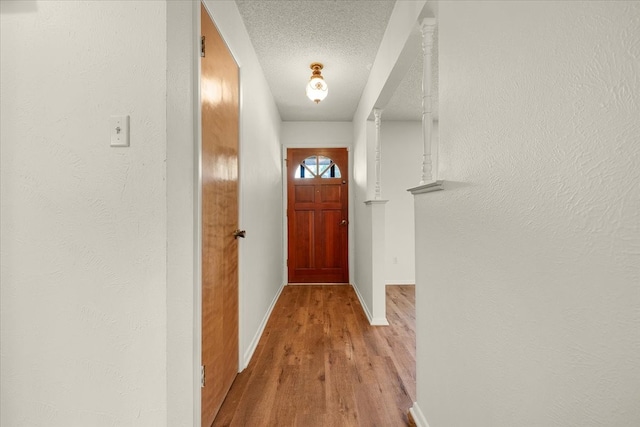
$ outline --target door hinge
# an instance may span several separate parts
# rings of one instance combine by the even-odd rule
[[[200,57],[205,57],[205,36],[201,36]]]
[[[204,387],[205,385],[205,365],[201,366],[201,387]]]

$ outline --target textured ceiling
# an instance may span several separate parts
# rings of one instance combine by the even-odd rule
[[[423,56],[422,51],[416,52],[416,58],[406,74],[404,78],[383,110],[382,116],[382,120],[392,121],[393,120],[422,120],[422,86]],[[437,121],[438,115],[438,47],[437,37],[438,33],[436,28],[434,35],[434,43],[432,59],[432,106],[433,116]]]
[[[375,1],[323,0],[284,1],[262,0],[236,0],[239,9],[283,121],[351,121],[366,83],[395,2],[394,0]],[[383,120],[420,120],[421,108],[421,52],[416,52],[417,61],[408,73],[383,113]],[[326,99],[316,105],[305,96],[305,86],[311,74],[309,66],[313,62],[324,63],[323,75],[329,87],[329,93]]]

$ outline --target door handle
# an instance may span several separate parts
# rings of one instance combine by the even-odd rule
[[[246,231],[244,230],[236,229],[233,233],[234,239],[237,239],[238,237],[245,238],[246,236]]]
[[[343,226],[347,225],[347,220],[343,219],[340,223],[340,225],[344,225]]]

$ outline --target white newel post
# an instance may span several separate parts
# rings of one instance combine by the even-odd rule
[[[381,139],[380,135],[381,123],[381,118],[382,110],[377,108],[373,110],[375,121],[375,190],[374,199],[379,200],[382,198],[381,195]]]
[[[422,94],[422,126],[423,148],[423,155],[421,185],[427,184],[434,181],[431,148],[433,120],[432,105],[432,63],[433,37],[436,25],[436,18],[424,18],[421,24],[422,39],[423,59]]]

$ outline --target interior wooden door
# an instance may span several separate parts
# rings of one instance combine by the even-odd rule
[[[201,165],[202,179],[202,361],[205,371],[205,379],[201,395],[201,423],[203,427],[210,427],[238,371],[238,242],[233,232],[238,229],[238,163],[239,117],[239,71],[236,63],[205,8],[201,4],[201,33],[204,38],[204,55],[201,59],[200,89],[201,93],[202,139]]]
[[[346,148],[304,149],[292,149],[287,150],[288,226],[288,283],[349,283],[348,267],[348,152]]]

